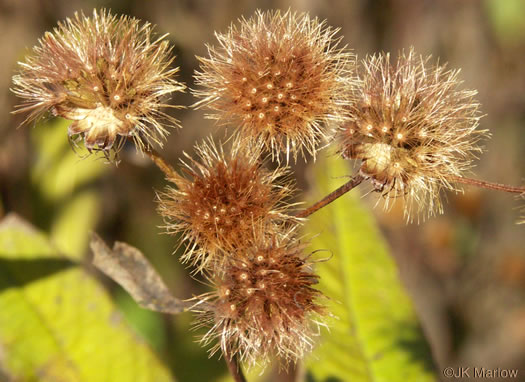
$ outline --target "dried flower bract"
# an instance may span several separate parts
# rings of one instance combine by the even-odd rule
[[[108,150],[118,147],[119,138],[132,137],[141,149],[144,142],[161,144],[168,132],[162,123],[177,126],[177,121],[163,112],[163,108],[168,106],[163,99],[169,93],[183,90],[184,86],[173,78],[179,68],[170,68],[173,59],[169,45],[164,36],[154,37],[150,23],[141,24],[139,20],[125,16],[117,17],[104,10],[100,11],[94,10],[92,17],[76,13],[73,19],[67,19],[51,32],[47,32],[39,41],[39,45],[33,48],[33,54],[20,63],[20,72],[13,77],[14,93],[24,100],[15,112],[30,112],[25,122],[31,121],[49,111],[54,115],[74,121],[69,128],[69,137],[84,137],[85,146],[90,150]]]
[[[221,47],[208,47],[209,58],[200,57],[201,71],[196,73],[196,82],[203,87],[193,93],[201,99],[197,106],[204,105],[215,112],[210,117],[225,123],[232,123],[237,127],[242,137],[251,139],[271,150],[273,158],[279,159],[280,153],[285,152],[287,162],[291,153],[296,161],[298,154],[305,150],[315,157],[319,141],[330,136],[329,123],[341,123],[344,119],[344,108],[354,80],[352,77],[355,65],[354,55],[338,47],[339,39],[333,38],[337,31],[316,19],[312,19],[306,14],[297,14],[290,11],[282,14],[278,11],[258,12],[251,19],[240,19],[240,26],[232,25],[226,34],[215,33]]]
[[[475,154],[481,152],[478,142],[482,137],[487,135],[486,131],[477,129],[479,118],[478,104],[473,97],[477,92],[459,89],[458,71],[447,71],[444,66],[427,66],[428,59],[416,55],[412,48],[408,54],[402,53],[395,64],[391,64],[389,54],[381,54],[368,57],[363,63],[364,69],[360,79],[361,84],[354,105],[350,110],[352,121],[346,124],[339,134],[343,157],[361,160],[360,174],[371,180],[376,190],[381,191],[386,200],[385,207],[389,206],[391,198],[402,196],[405,200],[405,215],[410,220],[424,212],[430,215],[443,210],[439,195],[441,188],[455,190],[448,177],[457,176],[471,167]]]
[[[217,290],[209,294],[198,297],[194,310],[202,314],[196,326],[212,327],[202,339],[203,344],[207,345],[218,339],[217,343],[211,349],[212,354],[220,349],[228,357],[239,356],[241,361],[246,361],[251,365],[260,363],[264,365],[273,357],[278,357],[285,364],[302,359],[312,348],[315,336],[319,333],[319,318],[323,312],[317,301],[321,293],[313,287],[318,278],[311,269],[311,265],[303,253],[303,245],[287,233],[281,236],[273,235],[271,239],[263,236],[251,240],[253,245],[230,254],[231,260],[212,280]]]
[[[292,184],[286,178],[287,170],[282,168],[271,171],[261,168],[260,149],[249,146],[242,146],[239,140],[234,141],[230,153],[226,156],[221,145],[218,149],[210,139],[207,143],[195,147],[201,161],[193,160],[186,154],[190,162],[184,164],[183,170],[187,176],[180,176],[170,179],[176,186],[159,195],[159,210],[165,219],[169,233],[182,233],[181,243],[186,243],[186,251],[182,259],[196,266],[201,270],[215,261],[221,261],[224,252],[245,246],[252,236],[255,224],[263,224],[268,231],[280,230],[279,226],[288,221],[298,221],[286,214],[286,209],[291,206],[286,203],[287,198],[293,191]]]

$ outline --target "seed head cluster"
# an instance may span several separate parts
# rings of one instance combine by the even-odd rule
[[[391,63],[389,54],[380,54],[369,57],[362,63],[364,67],[355,101],[349,110],[351,119],[338,134],[343,157],[361,160],[360,174],[371,180],[376,190],[381,191],[386,200],[385,206],[389,207],[390,199],[402,196],[405,200],[405,214],[410,220],[425,210],[429,215],[442,211],[439,193],[442,188],[453,189],[449,177],[458,176],[470,167],[476,153],[482,152],[477,143],[487,132],[477,129],[479,119],[478,104],[473,97],[477,92],[459,89],[458,71],[448,71],[442,66],[427,66],[428,59],[419,56],[411,49],[408,54],[401,53],[396,63]]]
[[[202,88],[193,93],[202,100],[195,105],[206,106],[214,112],[209,116],[224,123],[234,123],[241,136],[254,141],[270,150],[273,158],[279,159],[281,153],[285,153],[287,163],[291,154],[297,161],[297,155],[305,150],[315,157],[319,141],[330,136],[329,124],[344,122],[344,110],[351,87],[354,81],[352,77],[355,60],[353,55],[338,47],[339,39],[333,38],[337,31],[316,19],[312,19],[306,14],[297,14],[290,11],[282,14],[278,11],[262,12],[258,11],[253,18],[240,20],[240,26],[232,25],[226,34],[215,34],[221,47],[208,46],[209,58],[198,57],[202,65],[194,78]]]
[[[218,149],[212,140],[195,147],[200,160],[195,160],[186,155],[188,162],[183,162],[185,175],[170,179],[176,185],[159,195],[159,209],[166,221],[169,232],[182,234],[181,242],[186,244],[186,252],[181,259],[196,266],[198,270],[215,266],[214,261],[221,263],[225,253],[244,246],[252,240],[254,226],[262,224],[262,229],[270,233],[281,230],[280,226],[288,222],[297,221],[285,213],[290,206],[285,202],[294,190],[292,183],[286,179],[287,170],[281,167],[272,172],[263,167],[260,159],[261,149],[251,146],[243,146],[239,140],[234,141],[230,153],[226,156],[221,145]]]
[[[194,311],[199,313],[198,326],[206,326],[210,328],[201,341],[205,345],[218,341],[211,349],[212,354],[221,349],[225,357],[238,357],[252,365],[276,357],[286,364],[299,359],[313,346],[314,327],[311,319],[322,312],[316,300],[320,293],[311,287],[318,281],[302,253],[303,247],[294,234],[299,220],[288,214],[291,207],[287,200],[294,190],[290,181],[286,180],[287,168],[279,166],[273,172],[262,167],[260,146],[244,145],[241,139],[233,140],[230,154],[225,154],[222,145],[217,146],[210,139],[195,148],[199,157],[197,161],[188,156],[183,168],[184,176],[175,175],[168,179],[175,184],[159,196],[159,210],[166,221],[168,232],[180,234],[187,248],[181,260],[190,263],[210,281],[214,291],[195,298]]]
[[[202,314],[197,324],[212,327],[202,339],[203,344],[208,344],[218,339],[211,351],[213,353],[220,349],[227,356],[238,355],[241,360],[253,365],[257,363],[265,364],[273,357],[277,357],[286,364],[302,358],[313,347],[313,338],[316,333],[315,317],[323,312],[316,300],[321,293],[312,287],[317,281],[317,276],[312,272],[309,262],[302,254],[303,246],[289,234],[279,238],[275,234],[272,238],[262,237],[254,240],[252,246],[231,253],[232,258],[221,274],[216,274],[214,282],[217,290],[204,297],[204,305],[209,307],[202,310],[198,304],[195,309]]]
[[[174,58],[165,36],[154,37],[150,23],[141,24],[139,20],[125,16],[117,17],[104,10],[100,11],[94,10],[92,17],[76,13],[73,19],[67,19],[51,32],[47,32],[39,41],[39,45],[33,48],[33,54],[20,63],[20,72],[13,77],[14,93],[24,100],[15,112],[30,112],[25,122],[33,121],[49,110],[53,115],[74,121],[69,127],[69,137],[83,137],[86,149],[108,151],[121,140],[131,136],[141,148],[144,141],[162,144],[168,131],[164,125],[177,126],[177,121],[163,112],[163,108],[168,106],[163,99],[167,94],[183,90],[184,86],[173,78],[179,68],[169,68]]]
[[[359,75],[354,55],[338,45],[337,30],[306,14],[257,11],[254,16],[231,26],[225,34],[216,34],[220,47],[208,46],[209,57],[198,57],[201,65],[194,77],[200,88],[193,93],[200,99],[194,106],[211,109],[209,117],[236,128],[229,153],[210,139],[195,147],[198,158],[182,159],[182,174],[172,172],[167,176],[172,185],[158,195],[159,209],[169,233],[178,235],[185,250],[181,259],[203,274],[213,285],[213,291],[194,298],[193,311],[200,313],[197,325],[209,327],[201,342],[206,345],[216,341],[210,353],[220,350],[228,358],[238,357],[252,365],[277,357],[286,364],[302,359],[313,345],[324,309],[317,303],[322,294],[313,287],[319,281],[296,233],[299,220],[290,211],[294,205],[288,202],[295,190],[287,169],[281,162],[310,154],[314,159],[319,146],[335,137],[344,158],[360,160],[360,180],[369,178],[375,190],[383,194],[387,208],[397,196],[405,200],[405,213],[409,220],[425,211],[430,215],[441,211],[440,190],[453,188],[454,179],[470,168],[477,153],[482,151],[478,144],[487,133],[477,128],[480,117],[474,91],[461,90],[457,72],[438,65],[428,66],[429,59],[415,54],[413,48],[392,64],[388,53],[366,57]],[[168,106],[164,97],[185,87],[173,78],[179,68],[170,68],[174,58],[165,36],[155,37],[151,25],[126,16],[117,17],[104,10],[95,10],[90,18],[78,13],[44,36],[13,78],[13,92],[24,100],[15,112],[29,112],[25,122],[33,121],[48,112],[72,121],[68,136],[74,141],[83,139],[87,150],[116,151],[127,138],[132,138],[140,150],[153,143],[162,145],[168,132],[165,126],[178,126],[178,122],[163,111]],[[279,163],[274,171],[265,167],[262,158],[265,150]]]

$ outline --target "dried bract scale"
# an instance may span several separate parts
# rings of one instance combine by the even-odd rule
[[[312,287],[318,282],[318,278],[311,269],[311,264],[303,254],[303,245],[288,234],[280,236],[262,236],[252,241],[252,245],[230,254],[231,261],[226,264],[222,271],[211,278],[216,291],[196,298],[197,302],[192,309],[200,314],[196,326],[210,328],[200,341],[205,345],[218,341],[210,350],[212,355],[220,349],[228,357],[238,356],[241,361],[247,361],[249,365],[266,364],[274,357],[279,358],[283,365],[300,360],[312,349],[319,327],[323,311],[318,301],[322,294]]]
[[[159,211],[164,218],[169,232],[182,234],[181,244],[186,243],[186,250],[182,260],[198,267],[198,271],[223,258],[223,252],[246,246],[252,236],[254,224],[264,224],[268,232],[279,230],[279,226],[287,222],[294,222],[298,220],[286,214],[286,210],[292,206],[285,201],[294,191],[292,183],[287,178],[287,170],[280,167],[273,171],[263,168],[260,158],[261,149],[250,146],[243,146],[239,140],[233,141],[232,149],[227,156],[221,147],[217,148],[211,139],[204,144],[195,146],[201,161],[193,160],[187,155],[188,163],[183,162],[186,176],[178,176],[170,179],[177,187],[168,187],[166,192],[159,194]]]
[[[402,196],[405,200],[405,214],[409,220],[424,214],[430,215],[443,212],[439,194],[441,189],[455,189],[448,177],[460,176],[462,172],[472,167],[472,160],[482,151],[478,144],[479,140],[488,135],[486,131],[477,129],[480,116],[477,103],[474,99],[475,91],[459,90],[458,70],[446,70],[444,66],[427,66],[429,59],[416,55],[412,48],[408,54],[401,53],[397,63],[391,63],[389,54],[374,55],[364,60],[356,102],[350,109],[351,121],[338,133],[343,157],[361,160],[360,174],[371,180],[376,190],[382,192],[387,209],[392,198]]]
[[[333,38],[337,31],[316,18],[312,19],[306,14],[297,14],[290,11],[282,14],[278,11],[258,12],[251,19],[240,19],[240,26],[232,25],[226,34],[216,34],[220,48],[208,46],[209,58],[198,57],[201,63],[200,71],[196,72],[196,83],[202,87],[193,93],[201,99],[196,106],[206,106],[214,112],[208,116],[224,123],[233,123],[243,137],[251,139],[271,150],[272,158],[280,161],[280,154],[284,152],[288,163],[290,153],[296,161],[299,152],[304,157],[304,149],[315,157],[319,141],[330,136],[329,124],[344,122],[344,111],[354,78],[355,56],[337,46],[341,38]]]
[[[173,78],[179,68],[169,68],[172,62],[171,49],[165,36],[154,37],[151,25],[127,16],[117,17],[104,10],[100,11],[94,10],[91,18],[77,12],[73,18],[59,23],[52,33],[47,31],[33,50],[33,54],[20,63],[20,72],[13,77],[13,92],[24,100],[15,112],[30,112],[25,123],[36,119],[48,111],[57,116],[74,121],[69,128],[69,137],[83,137],[87,150],[106,150],[118,147],[118,143],[127,137],[132,136],[140,149],[145,142],[161,144],[168,132],[163,123],[178,127],[178,122],[161,110],[168,106],[163,98],[170,93],[184,90],[184,86]]]

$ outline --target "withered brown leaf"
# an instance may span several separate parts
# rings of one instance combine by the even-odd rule
[[[94,255],[93,259],[93,263],[97,268],[124,288],[138,304],[143,308],[159,312],[171,314],[178,314],[188,309],[189,305],[179,299],[173,297],[160,276],[140,250],[125,243],[121,242],[116,242],[111,250],[106,244],[95,232],[91,234],[90,246]]]

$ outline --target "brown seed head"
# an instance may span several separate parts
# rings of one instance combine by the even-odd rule
[[[317,276],[312,272],[309,262],[302,253],[303,247],[298,241],[285,234],[284,236],[273,235],[271,239],[262,235],[251,245],[230,255],[231,261],[225,264],[223,271],[212,278],[216,291],[197,299],[205,304],[196,304],[194,310],[202,314],[197,326],[212,326],[200,342],[207,345],[218,338],[218,342],[211,350],[212,354],[221,349],[224,355],[231,357],[238,355],[241,360],[253,365],[260,362],[264,365],[273,357],[279,357],[284,364],[301,359],[313,347],[313,338],[318,332],[313,320],[321,315],[322,309],[315,300],[322,294],[312,287],[317,281]]]
[[[355,56],[337,47],[340,39],[333,39],[337,31],[316,19],[312,19],[306,14],[297,14],[290,11],[282,14],[278,11],[263,12],[259,11],[251,19],[240,19],[240,26],[232,25],[226,34],[215,33],[221,47],[208,47],[209,58],[199,58],[202,70],[195,75],[197,83],[203,88],[193,93],[202,100],[195,105],[204,105],[215,112],[209,117],[228,123],[235,123],[242,136],[253,140],[271,150],[272,157],[278,160],[281,152],[285,152],[288,163],[290,152],[296,161],[299,152],[304,158],[303,148],[315,157],[317,146],[320,140],[330,135],[327,126],[330,122],[341,123],[344,119],[344,109],[353,80],[352,76],[355,64]]]
[[[360,78],[361,84],[354,104],[350,111],[351,120],[339,133],[342,156],[362,160],[360,171],[363,176],[370,178],[376,190],[381,191],[386,198],[385,207],[389,206],[390,198],[403,197],[406,203],[405,215],[410,220],[424,211],[430,215],[443,211],[439,195],[441,188],[454,189],[447,177],[457,176],[471,167],[475,154],[482,152],[477,142],[488,133],[477,129],[480,116],[478,109],[479,105],[474,99],[475,91],[459,90],[458,71],[446,71],[444,66],[427,66],[428,59],[416,55],[412,48],[407,55],[403,52],[395,64],[391,64],[389,54],[380,54],[369,57],[363,62],[364,70]]]
[[[51,32],[47,32],[39,41],[39,45],[33,48],[33,54],[20,63],[20,72],[13,77],[13,92],[25,101],[14,112],[31,112],[24,122],[32,121],[48,111],[57,116],[74,121],[69,128],[69,136],[83,136],[86,147],[90,150],[110,150],[118,137],[133,137],[140,148],[144,144],[141,138],[161,145],[168,132],[161,121],[177,126],[177,121],[164,113],[161,108],[169,106],[161,100],[169,93],[183,90],[184,86],[173,78],[179,68],[169,69],[174,58],[170,56],[171,49],[163,36],[154,38],[150,23],[140,24],[139,20],[125,16],[117,17],[104,10],[98,12],[94,9],[92,18],[76,13],[73,19],[67,19]]]
[[[293,192],[293,184],[284,178],[288,171],[281,167],[272,172],[261,166],[260,149],[249,146],[242,146],[239,140],[234,141],[229,155],[224,154],[222,146],[217,148],[211,139],[206,143],[195,147],[201,161],[192,160],[186,153],[189,163],[184,163],[186,176],[170,179],[176,186],[159,195],[159,210],[166,222],[168,231],[172,233],[181,233],[187,248],[182,260],[198,266],[198,270],[202,270],[214,262],[222,260],[224,251],[229,251],[241,247],[251,240],[254,225],[263,224],[269,232],[280,229],[277,227],[287,221],[297,221],[284,212],[289,205],[284,202]]]

